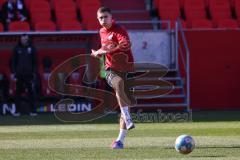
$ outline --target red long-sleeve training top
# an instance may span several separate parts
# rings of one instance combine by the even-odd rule
[[[122,72],[130,72],[134,71],[134,63],[133,65],[134,60],[131,49],[131,43],[128,34],[126,30],[122,25],[116,24],[113,20],[112,25],[109,29],[103,28],[100,29],[100,35],[102,48],[100,48],[107,51],[107,52],[105,60],[105,69],[110,69],[108,68]]]

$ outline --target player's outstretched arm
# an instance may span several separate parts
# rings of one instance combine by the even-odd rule
[[[92,51],[91,55],[95,57],[101,57],[101,56],[106,54],[108,52],[102,49],[97,50],[97,51],[92,49],[91,51]]]

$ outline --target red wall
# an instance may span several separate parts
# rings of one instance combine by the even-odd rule
[[[240,31],[221,31],[186,31],[185,33],[190,51],[190,62],[191,98],[191,106],[194,110],[203,109],[240,109],[240,42]]]

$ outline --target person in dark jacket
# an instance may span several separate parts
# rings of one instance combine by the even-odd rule
[[[28,18],[28,13],[26,8],[22,0],[9,0],[5,2],[2,7],[2,17],[3,21],[5,24],[5,29],[8,25],[8,24],[14,21],[26,21]]]
[[[12,60],[12,65],[13,72],[15,75],[17,81],[16,82],[16,116],[20,115],[21,109],[21,95],[27,88],[27,95],[31,106],[30,113],[31,117],[36,115],[36,111],[35,104],[36,99],[33,80],[36,76],[37,70],[37,61],[36,50],[34,46],[32,44],[30,40],[28,35],[24,34],[20,38],[19,44],[14,48]]]

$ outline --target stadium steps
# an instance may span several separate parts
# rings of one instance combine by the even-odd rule
[[[162,81],[160,80],[164,81],[167,81],[173,84],[174,85],[178,85],[176,84],[181,83],[182,80],[181,77],[156,77],[152,78],[139,78],[138,81],[144,82],[148,83],[146,82],[158,81]]]
[[[185,98],[185,95],[183,94],[169,94],[171,95],[165,94],[167,95],[162,95],[156,96],[156,98],[160,99],[167,98],[165,99],[179,98]],[[155,95],[150,95],[146,96],[136,96],[137,99],[143,99],[150,100],[148,99],[152,97]]]
[[[151,22],[151,15],[150,17],[149,11],[146,10],[146,7],[145,0],[110,0],[112,1],[106,0],[101,0],[101,4],[104,6],[107,6],[111,8],[112,10],[113,18],[117,21],[147,21]],[[153,29],[153,25],[151,23],[145,24],[127,23],[129,24],[123,24],[125,28],[130,29]]]
[[[147,82],[155,82],[164,81],[171,82],[169,83],[171,84],[166,86],[166,83],[162,83],[164,84],[158,88],[156,88],[163,92],[159,92],[162,94],[154,94],[154,93],[147,95],[139,94],[135,94],[136,99],[138,104],[134,107],[143,109],[150,108],[160,109],[173,108],[183,109],[187,107],[186,99],[186,95],[184,92],[183,80],[182,79],[179,75],[179,74],[178,70],[168,70],[166,73],[166,70],[156,70],[154,71],[147,75],[147,77],[141,78],[136,79],[137,82],[144,82],[144,84],[150,84]],[[144,85],[142,86],[134,87],[134,92],[146,90],[150,90],[154,89],[155,86],[148,85]]]
[[[138,107],[156,107],[158,110],[160,106],[161,109],[163,106],[163,108],[168,107],[187,107],[187,103],[176,103],[172,104],[166,103],[158,103],[154,104],[138,104]]]
[[[166,90],[172,90],[171,93],[174,94],[181,94],[182,92],[183,86],[172,86],[174,87],[170,86],[162,86],[157,89]],[[146,87],[147,88],[139,87],[138,91],[139,90],[140,91],[145,89],[149,89]]]

